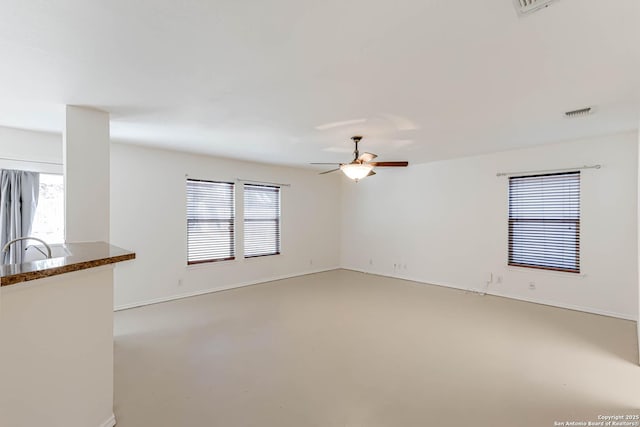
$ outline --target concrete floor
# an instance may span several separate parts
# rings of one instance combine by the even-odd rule
[[[215,426],[306,427],[519,426],[553,426],[555,421],[595,421],[599,414],[640,414],[640,369],[637,365],[636,323],[632,322],[500,298],[352,272],[337,270],[170,302],[115,313],[115,410],[119,427],[193,427]]]

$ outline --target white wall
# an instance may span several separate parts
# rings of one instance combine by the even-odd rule
[[[120,265],[115,273],[115,306],[121,308],[269,280],[275,278],[339,267],[340,191],[340,176],[319,176],[315,171],[265,165],[120,144],[112,144],[111,155],[111,243],[135,251],[137,255],[136,262]],[[292,184],[282,188],[282,255],[244,260],[241,253],[242,237],[241,209],[237,210],[236,239],[237,243],[236,260],[186,267],[186,177],[187,173],[191,178],[230,181],[240,178]],[[240,205],[242,200],[241,185],[236,183],[236,198]]]
[[[639,165],[638,174],[638,204],[638,225],[639,229],[638,230],[639,233],[638,242],[639,247],[638,254],[640,258],[640,158],[638,164]],[[639,365],[640,363],[640,314],[637,324],[637,336],[638,351]],[[640,259],[639,258],[638,271],[638,278],[637,282],[638,288],[638,313],[640,313],[640,263]],[[638,136],[638,153],[640,156],[640,130]]]
[[[4,127],[0,127],[0,169],[10,169],[27,170],[44,173],[62,173],[62,137],[58,134],[28,131]]]
[[[112,143],[111,188],[111,243],[139,252],[137,262],[120,265],[116,270],[116,306],[123,306],[259,281],[282,276],[338,266],[466,289],[483,289],[489,273],[503,276],[503,284],[490,283],[490,293],[634,319],[640,305],[637,271],[637,193],[638,133],[629,133],[454,160],[411,166],[405,170],[382,169],[377,177],[355,184],[335,176],[319,176],[301,169],[275,167]],[[292,228],[284,227],[283,242],[285,253],[274,262],[272,258],[235,261],[187,268],[185,264],[184,175],[226,180],[238,177],[293,183],[291,188],[283,188],[283,215],[293,221]],[[583,234],[582,247],[584,275],[579,276],[506,267],[507,179],[494,177],[497,171],[544,169],[602,162],[603,169],[583,172]],[[62,162],[62,136],[0,127],[0,156],[54,162]],[[304,217],[309,214],[316,227],[307,227]],[[342,210],[337,195],[342,184]],[[536,282],[536,290],[528,290],[530,281]],[[393,264],[408,265],[394,271]]]
[[[526,149],[411,166],[405,170],[381,170],[374,179],[366,179],[357,184],[349,182],[343,185],[342,216],[342,267],[458,288],[483,290],[491,272],[495,277],[487,291],[493,294],[631,319],[637,318],[638,304],[637,187],[638,135],[634,132],[585,140],[567,142]],[[495,177],[498,171],[521,171],[573,167],[588,164],[603,164],[603,169],[582,171],[581,255],[583,275],[507,267],[507,177]],[[529,283],[534,281],[536,290],[529,290]],[[502,283],[497,283],[496,277],[501,275]]]

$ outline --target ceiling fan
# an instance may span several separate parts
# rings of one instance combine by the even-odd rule
[[[362,140],[362,136],[353,136],[352,139],[355,144],[354,159],[351,163],[310,163],[316,165],[339,165],[339,167],[328,171],[322,172],[319,174],[328,174],[340,170],[349,178],[357,182],[365,177],[375,175],[374,168],[381,167],[404,167],[408,166],[408,161],[402,161],[378,162],[372,162],[378,155],[366,152],[362,154],[359,153],[358,144]]]

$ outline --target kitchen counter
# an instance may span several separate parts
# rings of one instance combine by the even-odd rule
[[[135,253],[101,242],[88,243],[71,243],[53,246],[54,258],[1,266],[0,309],[0,383],[0,425],[5,426],[110,427],[116,424],[113,406],[114,361],[113,356],[113,303],[115,263],[135,258]]]
[[[70,255],[56,258],[38,260],[21,264],[0,265],[0,286],[14,285],[19,283],[91,268],[130,260],[135,258],[135,253],[103,242],[89,242],[87,243],[68,243],[64,245]]]

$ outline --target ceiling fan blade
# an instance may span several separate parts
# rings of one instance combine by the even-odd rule
[[[312,165],[339,165],[342,163],[309,163]]]
[[[372,153],[365,152],[358,157],[358,159],[363,161],[365,162],[369,162],[377,157],[377,155]]]
[[[393,161],[389,162],[370,162],[369,164],[375,167],[404,167],[408,166],[408,162],[406,161]]]
[[[331,173],[333,172],[341,170],[339,169],[341,168],[336,168],[338,169],[335,169],[319,173],[320,175],[325,174]]]
[[[367,176],[369,176],[376,175],[376,174],[372,169],[368,174]]]

